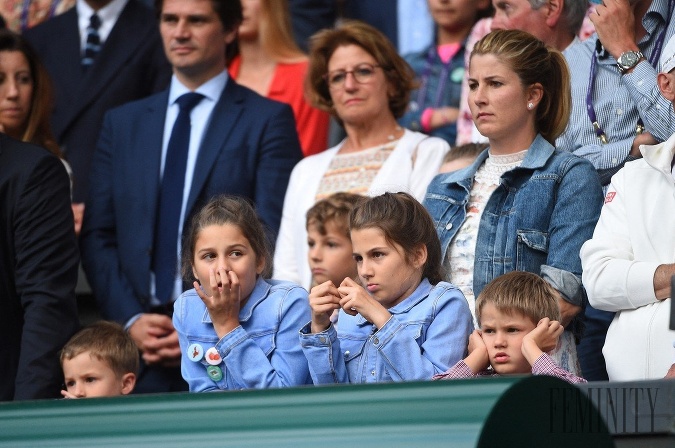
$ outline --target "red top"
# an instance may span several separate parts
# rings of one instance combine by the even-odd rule
[[[311,106],[305,99],[304,95],[303,84],[308,65],[308,61],[293,63],[278,63],[276,67],[270,87],[266,97],[270,99],[275,100],[289,104],[292,108],[296,122],[296,127],[303,152],[305,156],[319,153],[327,148],[329,118],[328,114]],[[239,55],[233,59],[228,68],[229,73],[236,81],[241,63],[241,56]]]

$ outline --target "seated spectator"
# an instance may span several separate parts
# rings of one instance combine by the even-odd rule
[[[439,242],[430,216],[419,202],[407,193],[385,193],[357,204],[350,216],[350,234],[360,282],[347,277],[337,286],[328,281],[315,287],[310,292],[311,321],[300,330],[300,342],[308,362],[314,384],[425,380],[444,371],[463,357],[468,337],[472,330],[471,313],[459,289],[443,281]],[[339,326],[337,331],[331,321],[331,315],[339,309]]]
[[[479,154],[490,146],[486,143],[469,143],[454,147],[444,156],[443,163],[439,169],[439,173],[446,173],[465,168],[471,165]]]
[[[308,210],[306,222],[308,251],[308,261],[312,275],[312,286],[329,282],[338,286],[345,278],[358,279],[357,266],[353,256],[352,245],[349,232],[349,215],[354,206],[365,199],[363,196],[349,193],[336,193],[319,201]]]
[[[546,352],[554,349],[564,329],[560,322],[560,312],[557,302],[558,292],[538,275],[521,271],[513,271],[496,278],[486,285],[476,301],[476,314],[480,329],[473,332],[469,339],[468,356],[443,374],[435,375],[433,379],[453,379],[500,375],[527,374],[555,376],[571,383],[583,383],[585,379],[578,377],[559,367]]]
[[[298,285],[267,279],[271,271],[267,239],[262,225],[253,208],[243,197],[218,196],[207,203],[193,218],[182,249],[182,269],[184,280],[193,280],[194,289],[186,291],[177,299],[174,307],[173,324],[178,334],[181,351],[181,372],[191,392],[289,387],[311,383],[306,360],[297,341],[297,331],[310,316],[306,291]]]
[[[408,54],[405,58],[415,72],[419,88],[413,92],[406,113],[399,121],[402,126],[434,136],[443,138],[451,145],[455,145],[457,134],[456,122],[459,110],[462,81],[464,77],[465,42],[475,22],[483,16],[487,16],[491,10],[489,0],[463,0],[451,2],[444,0],[428,0],[429,9],[435,24],[435,42],[422,51]]]
[[[238,54],[229,64],[228,69],[231,76],[240,84],[247,87],[268,98],[286,103],[292,107],[296,123],[296,127],[303,152],[305,156],[318,153],[326,149],[328,135],[329,117],[328,113],[313,107],[306,101],[303,87],[308,64],[308,59],[295,44],[291,32],[287,0],[244,0],[242,4],[244,18],[238,32]]]
[[[571,330],[564,333],[554,359],[565,369],[576,375],[579,371],[571,322],[584,306],[585,297],[581,282],[581,266],[578,250],[591,235],[602,205],[602,191],[597,175],[590,162],[554,148],[555,138],[564,130],[569,117],[570,98],[569,72],[562,54],[524,31],[499,30],[490,33],[476,44],[472,53],[469,70],[469,105],[479,131],[489,139],[489,147],[466,169],[437,176],[429,186],[425,203],[433,218],[441,241],[443,260],[449,273],[447,280],[460,287],[473,309],[474,299],[492,278],[514,270],[527,271],[540,275],[558,291],[562,325]]]
[[[64,375],[64,382],[66,389],[61,391],[64,398],[81,398],[110,397],[130,394],[134,388],[139,368],[139,356],[138,349],[129,334],[117,323],[105,321],[98,321],[75,334],[66,344],[61,352],[60,360]]]
[[[675,271],[675,134],[665,142],[655,145],[642,145],[640,149],[642,158],[628,163],[614,175],[608,188],[601,214],[592,238],[582,246],[583,281],[591,304],[598,309],[616,312],[608,330],[603,349],[609,380],[626,381],[661,378],[673,371],[675,331],[669,330],[670,309],[672,305],[671,279]],[[662,94],[668,101],[675,102],[675,37],[669,40],[661,55],[657,83]]]
[[[304,159],[294,168],[285,197],[280,230],[275,253],[275,278],[292,281],[309,288],[311,281],[311,274],[307,261],[307,235],[305,227],[305,213],[316,201],[341,191],[359,194],[378,194],[384,191],[406,191],[421,199],[430,181],[436,173],[449,146],[444,140],[401,128],[395,120],[405,111],[413,84],[412,70],[382,33],[370,26],[360,22],[348,22],[335,29],[324,30],[314,36],[307,82],[310,98],[316,106],[331,113],[344,127],[347,137],[336,146],[321,153]]]
[[[29,1],[6,1],[0,3],[0,14],[2,18],[3,29],[5,26],[15,32],[20,33],[27,29],[65,12],[72,8],[75,4],[77,0],[33,0]]]

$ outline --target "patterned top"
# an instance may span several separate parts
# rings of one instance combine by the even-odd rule
[[[9,29],[18,33],[45,21],[54,16],[62,13],[68,10],[75,5],[76,0],[5,0],[0,3],[0,14],[5,20]]]
[[[379,170],[386,161],[398,143],[399,139],[389,141],[385,144],[355,152],[342,154],[338,153],[333,158],[319,185],[316,196],[316,202],[338,192],[347,192],[357,194],[366,194]]]
[[[583,378],[572,374],[557,365],[551,357],[544,352],[532,366],[532,375],[546,375],[556,377],[569,383],[575,384],[588,382]],[[489,376],[501,376],[492,369],[485,370],[475,374],[462,359],[457,364],[444,373],[432,376],[434,380],[445,379],[456,379],[475,378]]]
[[[484,164],[480,166],[476,172],[468,204],[466,219],[450,244],[445,262],[449,272],[449,281],[460,289],[466,298],[474,319],[474,326],[478,328],[475,316],[475,298],[473,288],[473,280],[474,258],[478,231],[482,214],[486,204],[493,192],[499,185],[502,174],[519,166],[525,158],[526,150],[514,154],[502,155],[494,155],[490,153]]]

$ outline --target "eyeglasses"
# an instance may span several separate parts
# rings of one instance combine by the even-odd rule
[[[335,89],[343,86],[347,78],[348,73],[352,75],[357,83],[362,84],[367,83],[371,81],[376,69],[380,65],[374,65],[367,63],[358,64],[353,70],[335,70],[324,75],[324,78],[330,88]]]

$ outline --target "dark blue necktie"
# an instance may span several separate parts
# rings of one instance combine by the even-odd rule
[[[180,109],[178,116],[173,127],[168,145],[161,185],[156,224],[152,264],[155,275],[156,293],[157,298],[163,303],[169,302],[172,298],[178,263],[177,259],[178,237],[180,232],[179,223],[184,191],[185,175],[190,138],[191,125],[190,120],[190,111],[204,98],[201,94],[190,92],[179,97],[176,101]]]
[[[85,71],[93,64],[96,56],[100,51],[101,47],[100,37],[98,30],[101,24],[101,20],[95,12],[91,17],[89,26],[87,28],[87,38],[85,46],[84,55],[81,61],[82,67]]]

